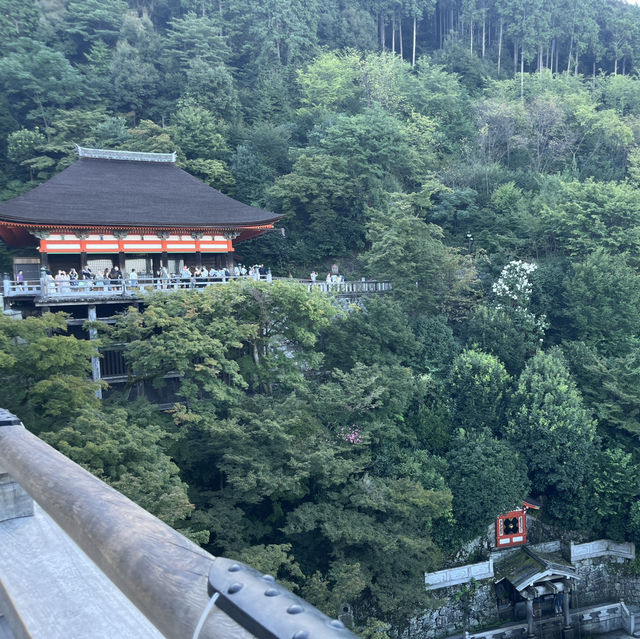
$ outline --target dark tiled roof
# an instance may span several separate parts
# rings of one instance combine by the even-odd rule
[[[575,570],[571,565],[567,564],[559,557],[546,553],[535,552],[528,547],[522,547],[507,554],[503,559],[496,561],[494,568],[495,580],[507,579],[518,591],[522,590],[540,580],[553,577],[575,577]]]
[[[243,204],[217,191],[170,162],[80,157],[73,165],[31,191],[16,198],[0,203],[0,220],[25,224],[107,226],[214,227],[263,225],[277,221],[281,216]]]

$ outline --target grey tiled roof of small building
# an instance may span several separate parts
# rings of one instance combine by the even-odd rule
[[[197,228],[246,226],[268,224],[277,221],[281,216],[242,203],[219,192],[167,160],[147,161],[143,159],[123,159],[137,154],[110,152],[115,159],[82,156],[72,165],[46,182],[16,198],[0,203],[0,220],[29,224],[53,225],[167,227]]]
[[[501,559],[496,561],[494,565],[494,573],[496,580],[506,579],[518,590],[528,586],[535,582],[540,577],[550,572],[554,574],[570,577],[575,575],[575,570],[571,565],[566,563],[559,557],[546,553],[536,552],[525,546],[514,550]]]

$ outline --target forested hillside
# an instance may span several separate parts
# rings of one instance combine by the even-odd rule
[[[177,153],[180,166],[238,200],[283,214],[286,237],[272,233],[238,246],[244,261],[266,263],[276,275],[306,276],[336,263],[347,276],[390,279],[394,293],[346,309],[294,285],[245,283],[157,297],[142,311],[132,311],[101,331],[104,344],[124,344],[133,387],[142,380],[162,387],[168,372],[179,372],[178,404],[166,414],[124,395],[99,404],[88,380],[90,344],[65,335],[65,319],[53,314],[18,322],[0,318],[0,405],[12,410],[37,433],[215,553],[237,557],[273,573],[331,615],[345,602],[353,604],[359,629],[380,627],[378,619],[399,627],[427,604],[422,573],[446,566],[462,545],[485,531],[497,515],[528,495],[542,500],[541,518],[577,537],[640,540],[640,38],[640,8],[613,0],[264,0],[0,0],[0,88],[0,186],[4,200],[32,188],[75,160],[74,145]]]

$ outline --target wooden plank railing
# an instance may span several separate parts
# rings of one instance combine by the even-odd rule
[[[250,568],[227,559],[214,557],[30,433],[14,415],[0,408],[0,468],[24,489],[92,560],[141,612],[169,639],[189,639],[204,620],[198,635],[199,639],[244,639],[254,636],[266,639],[355,639],[355,635],[336,620],[332,620],[275,582],[272,577],[258,573]],[[219,596],[212,611],[208,613],[211,596],[217,592]]]

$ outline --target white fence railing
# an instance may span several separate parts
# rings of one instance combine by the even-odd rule
[[[635,615],[631,613],[625,604],[622,601],[620,604],[620,608],[622,616],[624,630],[626,631],[628,635],[633,636],[635,631]]]
[[[299,282],[308,286],[309,290],[318,289],[324,292],[332,292],[340,294],[347,294],[378,293],[391,291],[392,287],[391,283],[387,281],[363,281],[321,282],[309,282],[305,280],[298,280]]]
[[[582,632],[596,634],[624,629],[631,637],[635,629],[634,616],[622,601],[614,604],[607,604],[571,611],[571,618],[573,627],[579,627]],[[469,634],[469,639],[520,639],[525,636],[527,629],[527,623],[515,623],[483,631]],[[536,636],[554,636],[563,624],[559,617],[549,617],[535,620]]]
[[[635,546],[633,542],[616,543],[610,540],[599,540],[586,543],[580,544],[570,543],[570,561],[573,562],[592,558],[605,557],[614,557],[634,560],[635,556]]]
[[[519,639],[526,636],[527,628],[527,623],[511,624],[508,626],[503,626],[491,630],[487,630],[479,633],[473,633],[469,635],[469,639]]]
[[[108,297],[139,297],[154,291],[165,290],[201,289],[213,285],[225,284],[235,279],[253,279],[249,276],[214,278],[184,278],[175,276],[167,278],[144,277],[119,279],[98,278],[93,280],[54,280],[17,282],[8,280],[3,280],[3,297],[9,298],[29,297],[69,301],[87,297],[93,298]],[[312,282],[305,280],[294,280],[290,278],[276,278],[280,281],[296,282],[307,287],[309,291],[317,290],[342,296],[355,296],[382,293],[392,290],[392,284],[387,281],[368,281]],[[262,275],[259,279],[267,282],[277,279]]]
[[[473,579],[478,580],[494,577],[493,566],[493,559],[487,561],[474,564],[470,564],[458,567],[425,574],[425,584],[427,590],[432,590],[467,583]]]

